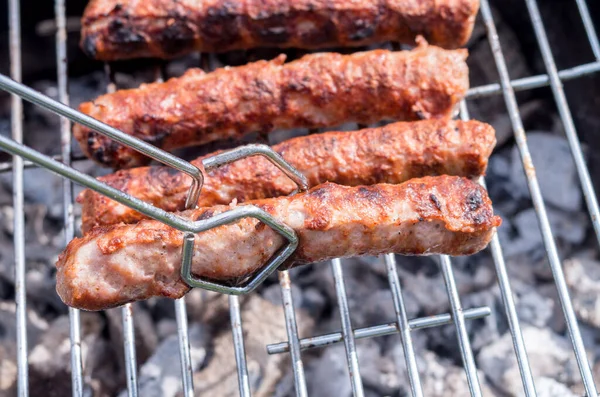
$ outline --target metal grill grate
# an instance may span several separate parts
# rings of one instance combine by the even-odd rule
[[[575,0],[594,56],[595,62],[557,71],[536,0],[525,0],[547,73],[511,81],[508,72],[488,0],[481,0],[481,13],[501,82],[470,88],[467,99],[496,95],[503,95],[522,160],[532,199],[538,218],[543,240],[586,393],[589,397],[598,395],[568,291],[557,250],[529,151],[525,132],[515,97],[515,91],[550,86],[566,133],[597,238],[600,242],[600,215],[597,201],[562,86],[562,82],[600,71],[600,46],[585,0]],[[301,350],[344,342],[354,396],[364,396],[355,344],[355,340],[399,333],[405,357],[413,397],[423,395],[411,337],[412,332],[422,328],[454,324],[471,394],[478,397],[482,394],[464,321],[488,316],[491,310],[485,306],[463,310],[454,278],[450,258],[441,256],[440,264],[452,313],[408,320],[394,256],[389,254],[384,258],[396,315],[395,322],[358,329],[352,329],[341,262],[335,259],[331,264],[340,312],[341,331],[299,340],[291,291],[291,281],[288,272],[279,272],[288,340],[267,346],[269,354],[290,352],[297,396],[307,396],[307,391],[301,354]],[[60,167],[33,151],[13,143],[22,143],[22,97],[67,117],[61,118],[61,155],[54,158],[68,166],[75,160],[71,156],[71,136],[69,119],[80,121],[78,114],[52,105],[49,99],[34,97],[21,86],[0,75],[0,87],[12,93],[11,131],[14,142],[1,137],[0,148],[15,154],[12,163],[0,164],[0,172],[13,172],[14,233],[17,317],[18,389],[19,396],[28,396],[23,198],[23,168],[42,165],[64,176],[64,200],[65,242],[70,241],[74,235],[72,180],[91,187],[94,181],[69,168]],[[535,396],[536,392],[499,239],[495,235],[490,247],[526,396]],[[231,323],[237,364],[240,396],[250,396],[250,387],[245,355],[239,299],[231,294],[229,299]],[[55,0],[57,61],[59,101],[68,105],[65,12],[64,0]],[[183,390],[185,397],[194,395],[188,337],[187,316],[182,298],[175,302],[181,361]],[[127,305],[122,310],[127,381],[129,396],[137,396],[137,372],[132,305]],[[83,396],[82,362],[79,311],[70,308],[71,354],[73,396]],[[11,78],[17,82],[21,81],[19,0],[9,0]],[[460,114],[462,119],[469,119],[467,104],[463,101]],[[181,169],[187,162],[166,162]],[[168,157],[158,151],[155,156],[166,161]],[[125,197],[129,204],[136,204],[134,199]]]

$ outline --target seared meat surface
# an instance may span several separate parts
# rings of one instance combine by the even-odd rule
[[[412,178],[445,174],[473,178],[485,173],[489,157],[495,145],[495,131],[490,125],[476,121],[425,120],[414,122],[398,122],[381,127],[345,132],[328,132],[291,139],[272,147],[287,161],[306,176],[311,187],[328,181],[350,186],[384,183],[400,183]],[[297,186],[266,158],[257,156],[232,163],[208,172],[198,203],[199,207],[230,203],[234,200],[241,202],[291,194]],[[153,166],[123,170],[98,178],[115,188],[168,211],[183,211],[191,182],[191,178],[168,167]],[[87,188],[77,198],[82,207],[82,229],[85,234],[94,227],[122,223],[134,223],[146,217],[132,209]],[[191,162],[201,168],[203,157]]]
[[[289,261],[288,266],[317,262],[339,257],[393,253],[409,255],[470,255],[486,247],[501,220],[494,213],[485,189],[468,179],[450,176],[416,178],[399,185],[380,184],[369,186],[349,187],[326,183],[301,194],[247,202],[262,209],[295,230],[300,244]],[[72,240],[57,261],[57,291],[65,304],[82,309],[98,310],[156,296],[179,298],[190,290],[180,277],[180,268],[183,233],[155,220],[144,220],[134,225],[119,225],[95,228],[85,236]],[[195,235],[192,271],[197,276],[217,280],[238,280],[257,271],[284,243],[283,238],[263,223],[254,219],[245,219]],[[228,210],[231,206],[217,206],[185,211],[182,216],[191,220],[205,219]]]
[[[138,88],[107,94],[79,106],[82,112],[134,136],[167,150],[202,144],[228,138],[237,138],[252,132],[269,132],[276,129],[332,127],[347,122],[369,124],[383,120],[409,120],[447,118],[451,116],[457,104],[464,96],[469,86],[466,50],[445,50],[422,43],[415,50],[394,52],[379,50],[343,55],[332,53],[311,54],[284,65],[284,55],[270,61],[260,61],[237,67],[226,67],[207,74],[199,69],[192,69],[179,78],[174,78],[162,83],[145,84]],[[137,152],[76,123],[73,133],[86,155],[101,164],[115,168],[128,168],[147,164],[149,159]]]
[[[456,48],[465,44],[471,35],[479,5],[479,0],[362,0],[358,1],[336,0],[208,0],[128,0],[91,0],[82,17],[81,49],[89,56],[100,60],[109,61],[145,57],[171,58],[195,51],[216,52],[264,47],[286,48],[291,47],[309,49],[358,46],[389,41],[410,44],[414,43],[416,35],[422,35],[433,44],[448,48]]]

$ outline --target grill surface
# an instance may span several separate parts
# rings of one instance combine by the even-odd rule
[[[467,99],[496,95],[503,95],[522,160],[533,204],[536,211],[544,243],[586,394],[591,397],[598,395],[568,291],[557,250],[529,151],[525,132],[515,97],[515,91],[550,86],[567,136],[596,235],[600,243],[600,214],[597,201],[561,82],[600,71],[600,44],[584,0],[575,0],[594,56],[594,62],[559,71],[556,67],[536,1],[525,0],[547,73],[511,81],[496,30],[488,0],[481,0],[481,13],[501,82],[470,88]],[[440,257],[440,264],[452,313],[408,320],[394,255],[386,255],[385,264],[396,314],[395,322],[358,329],[352,329],[341,260],[333,260],[331,264],[340,312],[341,331],[299,340],[291,291],[291,281],[288,272],[279,272],[288,340],[267,346],[269,354],[291,353],[296,395],[306,397],[307,391],[301,354],[302,350],[344,342],[354,396],[364,396],[355,344],[356,339],[400,333],[413,397],[423,395],[411,337],[412,332],[422,328],[454,324],[471,394],[478,397],[482,394],[465,324],[469,320],[490,315],[490,308],[484,307],[463,310],[454,278],[450,257]],[[0,147],[14,154],[12,163],[0,164],[0,172],[13,172],[14,232],[17,316],[18,396],[28,396],[25,279],[24,221],[23,214],[23,169],[39,165],[40,155],[33,151],[26,151],[6,138],[0,138]],[[490,246],[500,289],[526,396],[536,396],[536,391],[499,240],[496,235]],[[245,356],[239,297],[230,295],[230,314],[238,373],[240,396],[250,396],[250,386]],[[59,100],[68,106],[65,13],[64,0],[55,0],[57,61]],[[175,300],[184,396],[194,395],[188,336],[187,318],[184,300]],[[132,305],[125,305],[122,313],[128,394],[137,397],[137,370]],[[79,311],[70,308],[71,354],[73,396],[83,396],[82,358]],[[64,176],[64,202],[65,242],[70,241],[74,235],[72,180],[92,188],[93,178],[85,178],[69,168],[53,167],[54,171]],[[11,78],[18,83],[21,79],[19,0],[9,0]],[[11,118],[12,137],[15,142],[22,143],[22,100],[8,79],[2,78],[0,87],[13,93]],[[70,121],[63,117],[61,121],[61,155],[54,158],[68,166],[74,161],[83,160],[71,158],[71,142]],[[467,102],[462,102],[460,116],[465,120],[469,118]],[[48,106],[48,100],[36,100],[21,92],[21,96],[38,104]],[[170,163],[164,154],[158,153],[158,157],[173,166],[185,166],[186,162]],[[52,164],[47,161],[42,165],[52,169]],[[66,115],[55,107],[51,107],[55,112]],[[114,84],[109,84],[106,90],[114,89]],[[70,119],[80,120],[72,113]],[[24,161],[21,156],[33,161]]]

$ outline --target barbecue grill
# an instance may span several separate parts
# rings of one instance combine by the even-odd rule
[[[45,167],[64,177],[64,200],[65,244],[74,237],[72,182],[83,184],[169,224],[174,222],[161,211],[134,198],[113,190],[70,167],[72,161],[71,150],[71,121],[86,124],[149,155],[159,161],[194,176],[198,182],[190,193],[189,204],[201,186],[201,174],[191,164],[92,120],[68,107],[66,47],[66,24],[64,0],[55,0],[57,62],[59,103],[21,85],[20,0],[9,0],[11,80],[0,75],[0,88],[13,94],[11,119],[12,139],[0,137],[0,148],[14,155],[12,163],[0,164],[0,171],[13,173],[14,233],[17,331],[18,395],[28,396],[28,366],[27,357],[23,170],[35,166]],[[510,79],[488,0],[481,0],[481,14],[501,82],[470,88],[466,99],[503,95],[515,136],[568,331],[587,397],[598,395],[569,293],[532,160],[515,95],[517,91],[547,86],[551,88],[567,137],[596,236],[600,242],[600,213],[597,200],[561,82],[600,71],[600,45],[585,0],[575,0],[596,61],[558,71],[549,44],[536,0],[525,0],[547,73],[515,80]],[[286,270],[278,273],[282,293],[288,340],[265,347],[270,354],[291,354],[296,396],[307,396],[307,391],[301,351],[340,343],[344,344],[352,389],[355,396],[364,395],[355,343],[357,339],[399,334],[413,396],[423,396],[411,334],[423,328],[454,324],[471,395],[482,396],[481,388],[465,322],[490,315],[489,307],[463,308],[455,282],[450,257],[442,256],[439,262],[452,312],[428,317],[408,319],[394,255],[386,255],[385,264],[396,315],[394,323],[375,325],[359,329],[353,329],[345,288],[342,261],[336,258],[331,264],[340,313],[341,331],[299,340],[291,286],[293,281]],[[22,145],[22,99],[34,103],[61,115],[61,155],[52,159]],[[499,239],[495,235],[490,247],[518,364],[525,396],[536,396],[536,389],[523,338]],[[286,252],[281,252],[249,288],[233,289],[196,280],[199,286],[228,293],[240,396],[251,396],[251,391],[244,349],[243,327],[238,294],[248,292],[280,263]],[[186,307],[183,298],[175,302],[181,366],[181,378],[184,396],[194,395]],[[122,308],[123,342],[128,396],[137,396],[137,369],[132,311],[136,308],[130,304]],[[69,309],[73,396],[84,396],[79,310]],[[285,161],[273,157],[273,153],[260,149],[291,176],[297,175]],[[237,158],[256,154],[258,146],[239,149]],[[464,100],[460,107],[460,118],[469,119],[468,105]],[[214,159],[207,159],[213,167],[233,159]],[[280,232],[286,233],[285,225],[270,224]],[[288,236],[292,250],[295,236]],[[114,90],[114,84],[108,84],[107,91]],[[190,252],[189,238],[185,247]]]

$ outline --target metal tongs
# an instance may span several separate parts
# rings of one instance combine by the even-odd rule
[[[234,295],[239,295],[251,292],[292,255],[298,245],[298,239],[294,230],[254,205],[245,205],[231,209],[207,219],[192,221],[163,210],[127,194],[77,170],[4,136],[0,136],[0,149],[14,155],[24,158],[57,174],[89,188],[135,210],[185,233],[182,250],[181,277],[188,286]],[[288,241],[286,245],[278,250],[259,271],[235,285],[229,285],[195,277],[191,270],[194,242],[194,235],[247,217],[254,218],[266,224]],[[204,173],[224,165],[247,157],[259,155],[266,158],[299,186],[292,194],[306,190],[308,186],[307,178],[268,146],[261,144],[249,144],[203,159],[203,170],[180,158],[97,120],[0,74],[0,88],[82,125],[86,126],[159,162],[183,172],[193,179],[186,201],[186,209],[195,208],[204,183]]]

